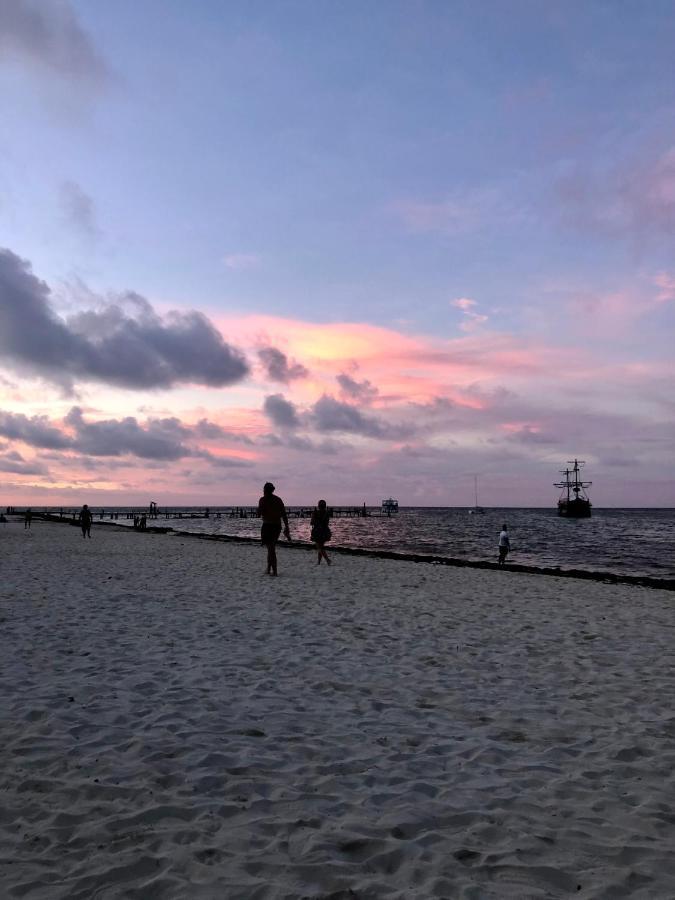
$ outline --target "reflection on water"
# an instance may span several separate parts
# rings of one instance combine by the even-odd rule
[[[403,508],[397,515],[387,518],[334,519],[331,524],[334,545],[436,555],[475,560],[496,560],[498,535],[503,522],[508,522],[512,546],[510,561],[526,564],[606,571],[622,574],[659,577],[675,577],[675,510],[594,509],[592,519],[560,519],[554,509],[486,509],[483,515],[470,515],[466,509],[431,508]],[[259,537],[259,519],[215,518],[216,509],[212,509],[210,519],[159,519],[157,523],[195,532]],[[309,540],[309,520],[291,518],[292,536],[298,540]],[[131,524],[120,518],[120,524]]]

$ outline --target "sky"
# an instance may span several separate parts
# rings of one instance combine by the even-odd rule
[[[254,504],[268,479],[287,503],[373,504],[393,495],[402,505],[469,506],[477,483],[482,506],[556,506],[559,471],[574,457],[584,460],[594,506],[675,507],[675,2],[487,0],[295,2],[144,0],[0,0],[0,505]]]

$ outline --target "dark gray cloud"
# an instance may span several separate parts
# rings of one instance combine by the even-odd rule
[[[49,69],[71,79],[100,85],[110,79],[110,73],[105,63],[96,51],[89,37],[79,23],[69,0],[54,2],[47,0],[0,0],[0,59],[11,57],[38,67]]]
[[[259,443],[265,445],[277,447],[278,446],[282,446],[284,442],[282,441],[280,437],[272,433],[268,433],[260,436]]]
[[[74,229],[89,238],[98,238],[101,232],[97,222],[96,210],[92,198],[74,181],[64,181],[61,186],[59,194],[60,204],[66,223]]]
[[[273,423],[279,427],[286,429],[290,429],[297,428],[300,424],[299,417],[295,406],[292,402],[288,401],[280,394],[276,394],[266,397],[264,403],[264,412]]]
[[[373,417],[364,415],[355,407],[347,403],[343,403],[328,395],[323,395],[314,405],[312,412],[312,418],[316,428],[322,432],[339,432],[357,434],[369,437],[382,438],[389,436],[390,428]]]
[[[73,428],[76,434],[73,444],[79,452],[95,456],[120,456],[128,454],[152,460],[173,460],[192,455],[191,449],[182,442],[190,436],[190,431],[175,418],[149,419],[143,428],[133,416],[118,420],[105,420],[94,422],[86,422],[79,407],[73,407],[65,419],[66,424]]]
[[[50,449],[66,449],[72,447],[72,441],[70,437],[52,424],[46,416],[36,416],[28,417],[23,414],[0,411],[0,435],[11,440],[18,440],[31,446]]]
[[[0,411],[0,436],[35,447],[55,451],[69,451],[69,461],[74,464],[84,464],[83,459],[100,457],[108,459],[107,467],[128,464],[113,462],[112,457],[134,456],[145,460],[147,465],[160,461],[171,461],[187,457],[201,458],[218,467],[249,466],[248,461],[216,455],[194,444],[195,439],[215,436],[253,443],[248,437],[231,434],[204,419],[193,427],[184,426],[177,418],[151,418],[140,424],[135,417],[94,421],[86,421],[82,409],[74,405],[65,418],[63,430],[44,416],[28,417],[24,415]],[[54,452],[43,456],[55,461],[62,461],[64,456]],[[0,444],[0,452],[11,447],[11,442],[8,446]],[[6,453],[5,458],[19,459]],[[73,453],[82,454],[76,458]]]
[[[290,364],[286,355],[281,351],[272,347],[265,347],[258,351],[259,358],[265,369],[268,376],[271,380],[286,384],[295,379],[304,378],[309,374],[307,369],[301,364],[294,361]]]
[[[145,299],[131,292],[102,309],[80,313],[66,320],[59,318],[50,307],[50,288],[32,273],[29,263],[7,250],[0,250],[0,358],[5,363],[70,387],[74,381],[97,381],[130,389],[168,388],[178,383],[193,383],[222,388],[247,376],[249,367],[242,353],[225,342],[210,321],[200,312],[172,313],[162,320]]]
[[[225,436],[225,432],[222,427],[205,419],[200,419],[194,428],[195,434],[204,439],[213,440],[221,438]]]
[[[284,443],[289,448],[305,452],[309,450],[325,456],[333,456],[352,448],[343,442],[330,439],[325,439],[318,441],[314,441],[309,438],[293,434],[290,434]]]
[[[128,459],[115,459],[108,457],[98,457],[70,454],[67,460],[68,466],[76,470],[83,469],[93,472],[103,472],[108,474],[112,471],[125,470],[134,464]],[[153,468],[163,469],[167,466],[164,461],[156,464],[146,459],[143,464],[144,471]],[[51,454],[48,458],[53,461],[63,463],[65,458],[61,455]]]
[[[371,402],[378,395],[378,390],[368,379],[360,382],[357,381],[347,374],[343,373],[335,377],[343,393],[350,398],[365,403]]]
[[[44,464],[37,461],[27,461],[16,451],[11,451],[4,454],[0,454],[0,471],[16,474],[29,475],[37,475],[44,476],[49,474],[47,468]]]
[[[289,434],[285,442],[287,446],[293,449],[303,451],[307,451],[316,449],[315,443],[310,439],[301,435]]]
[[[251,461],[239,459],[233,457],[217,456],[206,451],[200,451],[194,455],[208,461],[209,463],[217,468],[250,468],[253,464]]]
[[[214,440],[221,439],[239,442],[250,445],[254,443],[252,439],[246,435],[230,431],[220,426],[205,419],[200,419],[192,429],[195,436],[207,440]]]

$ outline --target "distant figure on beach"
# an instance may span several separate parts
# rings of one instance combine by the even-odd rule
[[[284,504],[281,498],[274,495],[275,487],[271,482],[266,482],[263,489],[264,492],[258,503],[258,514],[262,518],[261,533],[261,542],[267,549],[267,574],[277,576],[277,567],[276,544],[280,536],[283,522],[284,526],[283,533],[290,542],[290,533],[287,516]]]
[[[142,514],[140,517],[139,522],[139,526],[140,530],[145,531],[147,528],[147,518],[146,514]]]
[[[83,538],[91,538],[91,533],[92,515],[87,504],[84,504],[79,515],[79,520],[82,531]]]
[[[506,558],[510,550],[510,539],[507,524],[504,522],[499,537],[499,556],[498,563],[501,567],[505,564]]]
[[[329,525],[329,520],[330,516],[326,506],[326,500],[319,500],[317,507],[313,510],[310,521],[311,527],[311,540],[316,544],[318,555],[317,564],[321,563],[322,558],[326,560],[327,564],[331,566],[331,561],[327,555],[325,548],[325,543],[331,539],[331,531]]]
[[[29,507],[25,512],[24,519],[24,529],[31,529],[32,517],[32,511]]]

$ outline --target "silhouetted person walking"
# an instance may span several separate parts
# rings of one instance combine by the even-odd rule
[[[29,507],[25,512],[24,519],[24,529],[31,529],[32,525],[32,511]]]
[[[91,538],[91,533],[92,515],[87,504],[84,504],[81,511],[80,510],[79,519],[80,525],[82,530],[83,538]]]
[[[330,516],[327,509],[325,500],[320,500],[312,513],[310,522],[311,526],[311,538],[317,548],[318,555],[317,564],[321,563],[322,558],[326,560],[327,564],[331,566],[331,561],[327,555],[325,548],[325,543],[331,539],[331,531],[329,525],[329,520]]]
[[[510,550],[510,539],[506,522],[504,523],[499,536],[499,554],[498,563],[501,567],[505,564],[506,558]]]
[[[258,513],[262,519],[261,532],[261,542],[267,549],[267,574],[277,576],[277,567],[276,544],[280,536],[283,522],[284,526],[283,533],[290,542],[290,534],[287,516],[284,504],[281,498],[274,495],[275,487],[271,482],[267,482],[263,487],[264,492],[258,503]]]

